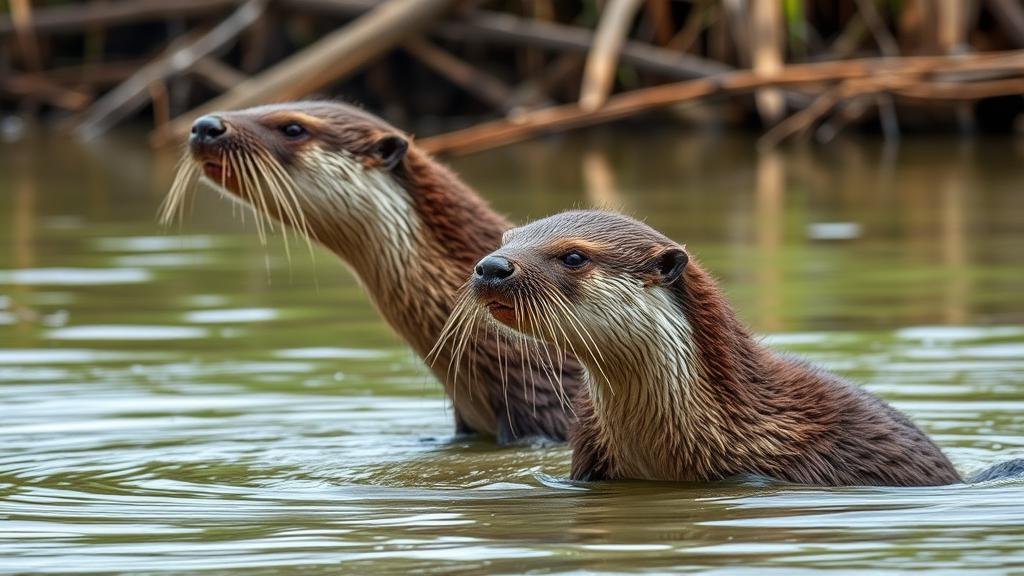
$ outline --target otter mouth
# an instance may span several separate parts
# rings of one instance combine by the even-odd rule
[[[212,153],[193,153],[193,160],[198,167],[201,174],[215,184],[224,188],[228,191],[237,195],[241,195],[238,179],[236,176],[236,169],[230,163],[226,163],[222,158],[215,157]]]
[[[212,180],[219,182],[222,178],[224,169],[221,163],[213,161],[201,161],[201,168],[204,175]]]
[[[497,300],[492,300],[485,305],[488,311],[493,318],[501,323],[514,328],[516,324],[516,319],[515,308]]]

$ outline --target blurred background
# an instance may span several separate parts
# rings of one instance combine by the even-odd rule
[[[894,139],[902,130],[1019,131],[1022,56],[1012,50],[1024,48],[1024,8],[1018,0],[795,0],[756,2],[749,0],[466,1],[448,0],[183,0],[53,1],[7,0],[0,2],[0,102],[5,113],[4,132],[11,138],[40,117],[93,138],[128,120],[153,123],[155,144],[176,143],[199,111],[305,97],[342,96],[423,137],[504,117],[520,127],[516,135],[497,135],[498,123],[432,144],[435,150],[461,151],[481,148],[543,132],[663,111],[676,123],[721,127],[772,128],[761,143],[767,145],[796,136],[826,141],[851,128],[879,131]],[[579,102],[578,111],[557,105]]]
[[[182,226],[164,230],[155,221],[191,120],[205,111],[311,96],[352,101],[414,135],[500,211],[519,223],[571,207],[614,206],[645,220],[687,246],[717,276],[739,315],[773,346],[801,354],[865,386],[910,415],[966,474],[1024,454],[1024,140],[1024,4],[1018,0],[692,0],[458,2],[433,0],[101,0],[86,2],[0,1],[0,354],[0,573],[536,573],[668,571],[731,574],[887,573],[1008,574],[1024,570],[1024,514],[1019,483],[925,489],[815,489],[790,486],[611,484],[582,488],[566,484],[568,449],[529,445],[499,450],[486,441],[451,437],[451,414],[438,384],[378,316],[348,270],[328,252],[285,254],[280,235],[261,247],[250,220],[204,185]]]

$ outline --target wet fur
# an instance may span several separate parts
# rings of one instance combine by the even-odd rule
[[[428,356],[452,310],[454,296],[478,260],[500,244],[501,234],[511,226],[451,172],[417,149],[408,137],[369,113],[334,102],[299,102],[218,114],[229,128],[228,137],[214,149],[192,146],[191,155],[196,162],[217,157],[225,148],[239,155],[259,153],[282,167],[293,180],[309,237],[335,253],[351,267],[383,317],[422,358]],[[475,345],[457,364],[451,362],[451,349],[438,349],[429,365],[453,403],[457,433],[487,433],[503,444],[531,436],[565,441],[573,419],[540,362],[525,357],[538,354],[537,349],[519,350],[505,346],[484,328],[470,335]],[[582,378],[582,370],[574,360],[565,357],[555,378],[556,384],[575,396]],[[243,198],[256,211],[298,228],[272,201],[260,201],[259,195],[250,194]],[[296,121],[305,126],[309,137],[295,142],[283,139],[274,126]],[[225,194],[241,196],[228,185]],[[196,171],[194,165],[186,163],[184,170]]]
[[[601,355],[577,354],[587,369],[588,393],[577,400],[578,425],[573,438],[572,478],[580,480],[629,479],[709,481],[741,474],[755,474],[803,484],[917,486],[950,484],[962,481],[953,466],[933,442],[902,413],[855,385],[799,359],[774,352],[755,340],[735,315],[712,278],[675,243],[645,225],[624,216],[603,212],[570,212],[538,221],[508,233],[498,254],[515,262],[517,272],[505,286],[480,286],[481,302],[496,298],[564,299],[571,302],[576,321],[560,316],[556,322],[583,326],[587,334],[576,336],[531,324],[517,328],[559,346],[580,345],[584,337],[593,339]],[[593,263],[578,270],[567,271],[552,256],[573,246],[587,252]],[[686,262],[678,276],[667,272],[673,262]]]

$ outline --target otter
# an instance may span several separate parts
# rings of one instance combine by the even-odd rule
[[[737,318],[714,281],[683,246],[633,218],[609,212],[575,211],[552,216],[506,232],[501,247],[478,263],[467,289],[469,303],[455,310],[462,318],[483,315],[506,330],[547,343],[558,351],[571,351],[585,366],[587,391],[576,400],[578,424],[572,439],[571,478],[577,480],[632,479],[703,482],[750,474],[801,484],[840,486],[849,485],[926,486],[959,483],[962,478],[939,448],[909,418],[875,396],[829,372],[794,357],[775,352],[759,342]],[[978,480],[1024,471],[1024,461],[1014,461],[993,475],[979,474]]]
[[[339,102],[317,101],[278,104],[208,115],[194,121],[185,155],[161,213],[165,223],[179,216],[197,180],[203,178],[229,197],[253,209],[260,239],[279,222],[298,232],[311,246],[316,241],[348,264],[385,321],[423,358],[428,357],[452,309],[454,297],[478,259],[497,247],[510,224],[451,172],[418,149],[412,138],[367,112]],[[566,398],[576,395],[583,371],[573,358],[554,358],[554,352],[543,347],[517,348],[505,345],[500,334],[490,335],[482,324],[459,333],[475,344],[455,361],[447,349],[438,349],[431,358],[431,368],[453,404],[456,432],[491,435],[502,445],[529,436],[561,441],[567,439],[573,415],[565,408]]]

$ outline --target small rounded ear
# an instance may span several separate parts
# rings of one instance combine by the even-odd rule
[[[392,170],[401,163],[408,148],[408,143],[405,138],[397,135],[390,134],[381,137],[374,145],[372,152],[379,162],[381,166],[387,170]]]
[[[660,277],[659,282],[663,285],[669,285],[675,282],[682,274],[688,262],[688,256],[683,248],[679,247],[671,247],[666,249],[658,256],[657,263],[657,271]]]

